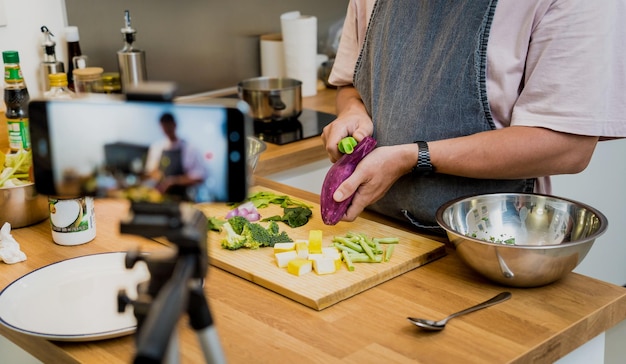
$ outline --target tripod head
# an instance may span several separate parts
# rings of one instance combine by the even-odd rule
[[[130,234],[142,236],[148,238],[164,237],[176,247],[178,257],[185,255],[191,255],[197,258],[197,266],[192,277],[202,279],[206,276],[208,265],[207,230],[207,218],[189,203],[174,202],[161,204],[144,202],[131,202],[130,214],[120,225],[120,232],[124,234]]]

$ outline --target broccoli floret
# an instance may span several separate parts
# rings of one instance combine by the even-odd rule
[[[290,242],[294,241],[287,235],[288,234],[284,231],[274,235],[270,235],[270,245],[268,245],[272,247],[277,243]]]
[[[234,232],[241,235],[243,231],[244,227],[250,223],[245,217],[241,216],[233,216],[227,220],[231,226]]]
[[[284,242],[289,242],[293,241],[284,231],[280,232],[278,224],[272,220],[266,228],[258,223],[253,223],[242,217],[236,216],[229,219],[222,225],[222,229],[226,231],[226,237],[222,239],[221,243],[222,247],[231,250],[235,250],[243,247],[251,249],[257,249],[261,247],[273,247],[275,243]]]
[[[222,229],[226,232],[226,236],[221,241],[222,247],[231,250],[236,250],[243,247],[246,242],[246,237],[236,233],[233,229],[229,222],[227,222],[222,225]]]
[[[270,234],[264,227],[259,224],[255,223],[250,223],[245,225],[241,235],[245,237],[246,241],[245,246],[251,249],[255,249],[260,247],[269,246],[270,242]]]
[[[270,221],[270,222],[267,228],[268,232],[272,235],[275,235],[279,234],[279,228],[278,224],[274,221]]]
[[[270,241],[269,246],[272,247],[277,243],[288,242],[294,241],[287,235],[287,233],[283,231],[279,231],[279,226],[276,221],[270,221],[269,226],[268,224],[267,231],[269,232],[270,236]]]

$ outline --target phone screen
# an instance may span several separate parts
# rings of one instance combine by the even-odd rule
[[[218,105],[190,105],[164,102],[132,101],[104,98],[91,100],[86,99],[43,101],[32,101],[29,106],[35,182],[36,189],[43,194],[65,197],[84,195],[100,197],[123,197],[137,201],[157,202],[166,201],[218,202],[231,202],[243,200],[247,194],[249,170],[246,161],[247,129],[248,121],[243,111],[237,108]]]

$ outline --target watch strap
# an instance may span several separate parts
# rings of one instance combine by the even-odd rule
[[[418,161],[416,166],[412,169],[412,173],[420,175],[426,175],[434,172],[434,168],[431,162],[430,154],[427,142],[423,141],[417,141],[413,142],[418,145]]]

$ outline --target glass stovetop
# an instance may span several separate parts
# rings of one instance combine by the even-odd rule
[[[303,109],[299,117],[292,119],[277,121],[269,121],[269,122],[257,120],[254,121],[254,134],[260,139],[273,144],[282,145],[301,140],[321,135],[323,128],[335,119],[336,115],[309,109]],[[230,94],[222,97],[233,98],[238,98],[238,94]]]
[[[303,109],[301,115],[296,119],[289,119],[285,120],[265,122],[254,120],[254,134],[260,139],[270,143],[281,145],[297,141],[316,136],[321,135],[323,128],[335,119],[335,115],[308,109]]]

